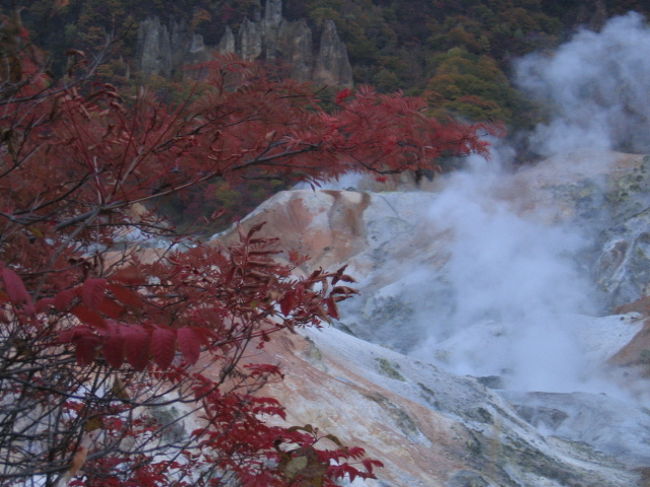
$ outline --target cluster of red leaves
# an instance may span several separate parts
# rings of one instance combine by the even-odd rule
[[[121,445],[127,437],[148,444],[164,434],[166,426],[145,412],[133,418],[133,407],[148,404],[147,394],[142,391],[160,382],[172,390],[180,384],[179,403],[191,401],[204,426],[193,431],[174,455],[178,457],[154,463],[154,455],[138,455],[139,448],[124,451],[122,447],[91,461],[86,454],[75,472],[83,470],[84,476],[77,475],[72,485],[85,486],[188,485],[225,485],[234,477],[245,486],[335,485],[334,480],[346,476],[372,477],[372,470],[352,465],[345,460],[367,461],[360,449],[348,449],[338,442],[334,450],[316,448],[321,438],[316,430],[304,431],[266,424],[264,417],[285,416],[282,406],[274,399],[254,394],[272,376],[280,377],[280,370],[274,365],[243,363],[241,354],[254,343],[261,348],[275,331],[318,324],[336,314],[336,302],[353,292],[338,282],[351,280],[342,270],[331,274],[319,270],[302,279],[291,278],[290,269],[276,264],[267,240],[255,238],[256,227],[242,237],[242,244],[223,250],[203,247],[169,255],[151,264],[132,262],[111,276],[89,278],[75,286],[34,302],[19,274],[4,266],[1,273],[4,293],[0,293],[0,304],[6,312],[0,325],[15,329],[14,342],[31,340],[36,346],[36,337],[44,333],[50,338],[42,350],[72,346],[78,368],[98,367],[112,372],[113,383],[92,408],[88,396],[81,402],[75,393],[64,407],[75,421],[80,417],[78,443],[65,452],[74,466],[75,454],[85,447],[90,435],[96,450],[107,444]],[[220,371],[216,380],[197,372],[197,367]]]
[[[378,94],[370,87],[360,87],[355,94],[348,89],[340,92],[335,99],[340,109],[336,113],[322,116],[338,138],[336,144],[343,147],[353,169],[370,171],[379,174],[399,173],[409,170],[441,170],[437,162],[441,157],[455,155],[467,155],[473,152],[485,152],[487,144],[477,138],[477,132],[482,130],[486,134],[495,132],[497,128],[479,124],[471,126],[460,124],[452,120],[438,120],[427,115],[427,102],[421,98],[405,97],[401,93],[389,94]]]
[[[213,485],[333,487],[342,476],[371,478],[378,461],[365,459],[363,449],[345,447],[337,438],[310,427],[292,428],[268,425],[264,418],[284,415],[276,400],[255,394],[268,379],[280,376],[276,366],[246,364],[244,352],[252,345],[261,347],[279,330],[319,324],[338,316],[337,303],[355,291],[340,283],[352,280],[342,269],[334,273],[319,270],[304,278],[293,277],[291,268],[276,263],[274,242],[256,237],[259,227],[242,234],[240,244],[224,249],[199,244],[178,252],[172,229],[149,208],[156,199],[219,178],[228,182],[269,175],[298,179],[335,176],[351,168],[381,173],[435,167],[438,156],[484,149],[473,127],[434,121],[425,115],[422,101],[397,95],[378,95],[369,89],[342,92],[337,98],[340,110],[330,115],[319,109],[307,86],[271,78],[259,68],[228,57],[199,67],[201,79],[181,104],[165,106],[143,88],[135,97],[123,97],[113,85],[84,82],[92,73],[76,78],[74,68],[61,84],[47,81],[30,54],[34,52],[25,38],[7,31],[1,38],[0,60],[10,67],[0,78],[0,404],[12,406],[0,414],[2,431],[22,430],[0,438],[0,485],[22,485],[40,477],[49,486],[68,476],[73,486],[168,486]],[[129,241],[134,235],[140,240],[164,236],[169,245],[143,260]],[[186,417],[201,417],[200,426],[187,436],[170,435]],[[162,419],[155,411],[173,406],[188,408],[181,419]],[[318,448],[317,442],[329,442],[333,449]],[[201,372],[208,368],[213,372],[210,379]]]
[[[302,279],[290,278],[290,268],[276,264],[271,257],[278,252],[268,248],[269,240],[254,237],[261,226],[256,226],[241,236],[242,244],[223,251],[214,247],[202,246],[182,252],[174,252],[152,264],[144,264],[132,261],[107,278],[89,278],[79,285],[60,291],[53,297],[43,298],[33,306],[20,278],[10,269],[3,269],[4,280],[11,304],[30,303],[30,309],[40,312],[51,312],[79,323],[60,331],[58,343],[71,343],[75,346],[77,362],[81,365],[89,365],[100,356],[112,367],[117,368],[126,363],[139,372],[152,362],[162,370],[167,370],[178,354],[184,365],[195,365],[202,349],[217,350],[223,355],[240,346],[240,342],[260,339],[261,347],[273,332],[308,325],[319,326],[321,321],[339,317],[336,302],[355,292],[350,288],[336,283],[352,280],[341,269],[333,274],[319,270]]]

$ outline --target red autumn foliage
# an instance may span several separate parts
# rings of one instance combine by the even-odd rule
[[[67,480],[71,486],[334,486],[339,478],[372,478],[379,461],[365,458],[363,449],[344,446],[339,439],[310,426],[288,427],[267,421],[285,414],[277,400],[257,394],[265,382],[282,379],[275,365],[247,364],[244,352],[251,346],[261,347],[279,330],[316,326],[339,315],[336,303],[355,291],[337,283],[353,280],[342,272],[317,271],[305,278],[292,276],[292,268],[275,262],[275,241],[257,237],[259,227],[242,234],[240,244],[222,249],[184,241],[152,209],[157,199],[218,178],[230,181],[280,174],[292,180],[333,176],[354,168],[381,173],[435,167],[439,155],[483,150],[473,127],[438,122],[425,116],[423,102],[398,95],[384,96],[365,88],[339,98],[340,110],[330,115],[320,110],[308,87],[288,80],[271,79],[261,68],[228,57],[199,67],[203,76],[183,102],[165,106],[144,88],[134,97],[123,96],[113,85],[92,83],[92,65],[74,65],[65,80],[46,82],[33,48],[24,36],[12,35],[5,20],[0,57],[0,123],[0,449],[0,486],[55,485]],[[146,260],[135,249],[133,238],[159,245]],[[150,210],[133,211],[145,202]]]

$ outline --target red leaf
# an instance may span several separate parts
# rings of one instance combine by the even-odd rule
[[[154,362],[162,369],[167,369],[173,360],[175,353],[175,348],[176,334],[174,330],[166,327],[158,326],[154,328],[151,338],[151,352]]]
[[[78,365],[89,365],[94,360],[97,346],[100,342],[99,337],[92,335],[88,335],[78,339],[75,343],[76,345],[75,353]]]
[[[137,370],[143,370],[149,361],[149,350],[151,337],[149,331],[141,326],[123,326],[122,333],[124,337],[124,348],[127,361]]]
[[[210,339],[214,337],[214,332],[208,328],[200,327],[192,327],[193,332],[198,336],[201,344],[203,345],[207,345],[210,343]]]
[[[353,288],[346,286],[335,286],[332,290],[331,294],[343,295],[350,296],[348,295],[358,294],[358,291]]]
[[[90,278],[83,283],[81,294],[83,304],[91,309],[99,309],[104,298],[106,283],[106,279],[96,278]]]
[[[119,269],[116,273],[111,276],[111,280],[127,284],[135,285],[143,282],[144,278],[140,270],[136,266],[132,265],[127,267]]]
[[[350,282],[356,282],[355,279],[348,275],[344,273],[347,267],[347,265],[343,266],[337,270],[332,279],[331,283],[334,285],[339,281]]]
[[[340,104],[352,95],[352,90],[348,89],[350,88],[345,88],[337,93],[335,100],[335,104]]]
[[[2,277],[5,284],[5,288],[10,299],[13,304],[31,304],[31,297],[28,293],[21,278],[12,270],[7,268],[2,268]]]
[[[355,478],[358,476],[358,472],[356,469],[352,468],[348,473],[350,480],[350,482],[354,482]]]
[[[333,297],[329,297],[325,302],[327,309],[328,315],[337,320],[339,319],[339,314],[337,306],[334,298]]]
[[[69,343],[72,341],[74,334],[74,330],[76,329],[68,329],[61,331],[58,335],[57,339],[57,343],[62,344]]]
[[[252,226],[248,231],[246,235],[247,240],[251,239],[254,234],[259,232],[266,224],[265,220],[262,222]]]
[[[109,284],[108,287],[115,297],[121,302],[129,307],[138,308],[142,306],[142,301],[139,295],[135,292],[128,288],[115,284]]]
[[[54,298],[54,304],[55,308],[59,311],[66,311],[77,293],[75,289],[67,289],[58,293]]]
[[[348,456],[351,458],[358,459],[362,458],[365,454],[365,450],[363,448],[359,447],[352,447],[348,448]]]
[[[363,459],[362,462],[367,472],[371,474],[373,473],[373,466],[380,467],[380,468],[384,467],[384,465],[381,461],[372,459]]]
[[[185,360],[190,364],[196,363],[200,354],[201,337],[192,328],[184,327],[177,330],[177,334],[178,346]]]
[[[70,343],[74,345],[77,362],[80,365],[87,365],[91,363],[95,357],[96,349],[97,346],[100,342],[100,338],[94,334],[90,328],[86,326],[79,326],[74,328],[62,331],[59,335],[58,338],[59,343]]]
[[[288,291],[280,301],[281,312],[286,316],[294,309],[295,305],[295,293],[292,291]]]
[[[91,325],[97,328],[104,329],[108,328],[104,319],[100,315],[84,306],[80,304],[73,308],[71,311],[82,323]]]
[[[110,323],[106,336],[105,336],[102,349],[105,360],[111,366],[118,369],[124,361],[124,338],[122,335],[120,326],[114,323]]]
[[[124,312],[124,308],[117,303],[111,299],[105,297],[102,302],[99,308],[99,311],[104,314],[111,318],[115,319],[120,317]]]

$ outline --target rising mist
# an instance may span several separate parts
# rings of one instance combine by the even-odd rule
[[[449,260],[445,268],[453,300],[449,312],[441,316],[422,315],[418,324],[426,339],[409,353],[417,357],[433,360],[458,373],[478,376],[495,375],[502,377],[507,388],[567,392],[576,390],[617,393],[601,366],[607,356],[599,352],[599,343],[613,341],[622,346],[634,333],[622,337],[608,318],[595,319],[601,304],[583,256],[599,230],[581,227],[561,218],[549,219],[557,210],[538,203],[524,212],[527,194],[516,193],[528,167],[516,174],[504,168],[512,167],[512,150],[497,146],[489,160],[473,156],[467,170],[448,177],[436,201],[427,214],[428,224],[448,230],[452,236]],[[529,137],[530,149],[543,156],[561,157],[567,165],[582,158],[581,164],[596,166],[611,163],[611,149],[641,152],[650,152],[650,30],[642,17],[632,13],[610,20],[599,33],[583,30],[552,53],[535,53],[516,62],[516,81],[524,92],[548,109],[548,121],[536,127]]]

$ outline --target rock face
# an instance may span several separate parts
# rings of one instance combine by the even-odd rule
[[[287,373],[284,382],[270,386],[270,393],[288,407],[288,424],[315,424],[325,433],[330,433],[366,449],[369,456],[383,461],[386,467],[378,470],[378,479],[353,484],[377,487],[468,487],[594,486],[623,487],[639,485],[639,475],[631,469],[649,459],[647,444],[628,458],[629,448],[642,445],[649,432],[640,431],[630,444],[625,441],[635,436],[628,426],[637,418],[643,418],[647,426],[650,416],[639,408],[616,411],[616,404],[600,405],[598,395],[586,395],[575,399],[579,404],[592,403],[590,419],[602,423],[628,415],[626,423],[609,422],[606,438],[594,442],[606,452],[591,447],[588,441],[598,434],[585,422],[579,424],[579,414],[565,420],[565,428],[572,432],[565,438],[560,437],[562,425],[557,425],[557,435],[545,436],[536,430],[535,423],[540,414],[522,414],[498,394],[486,388],[473,378],[454,376],[435,367],[353,337],[333,328],[321,330],[306,330],[303,335],[285,335],[274,339],[256,359],[270,363],[280,363]],[[558,423],[564,418],[562,409],[575,407],[557,401]],[[630,438],[615,438],[623,429]]]
[[[169,77],[188,60],[187,54],[190,54],[190,59],[196,59],[196,53],[202,49],[202,38],[191,35],[184,23],[173,22],[168,26],[161,23],[160,18],[154,16],[146,19],[140,23],[138,30],[136,56],[138,69],[142,72],[151,75]]]
[[[145,74],[168,76],[178,71],[183,65],[210,60],[214,53],[235,53],[247,60],[261,60],[286,65],[290,77],[300,81],[311,81],[330,86],[352,86],[352,71],[345,45],[338,36],[335,24],[331,21],[325,22],[318,45],[314,46],[312,31],[305,20],[289,21],[282,17],[282,0],[267,0],[263,16],[253,20],[245,19],[235,34],[227,25],[221,39],[216,46],[206,46],[201,36],[190,33],[186,24],[174,22],[169,26],[163,24],[158,17],[149,17],[140,24],[138,32],[137,59],[138,68]]]
[[[637,369],[642,376],[650,377],[650,297],[646,296],[634,302],[619,307],[617,311],[623,313],[631,313],[638,314],[643,320],[644,326],[634,337],[634,338],[610,358],[610,362],[617,365]]]
[[[598,232],[594,248],[596,259],[593,270],[594,279],[606,294],[609,309],[629,303],[650,294],[650,156],[614,153],[590,155],[586,153],[569,158],[558,158],[541,164],[526,177],[530,181],[537,180],[530,188],[548,201],[552,199],[557,210],[555,218],[567,220]]]
[[[317,51],[314,50],[312,31],[304,20],[292,22],[282,18],[282,0],[267,0],[263,17],[257,21],[246,20],[240,27],[235,48],[224,49],[220,52],[235,52],[247,61],[261,59],[274,62],[280,61],[289,64],[290,76],[300,81],[312,80],[320,84],[332,86],[352,86],[352,71],[345,45],[340,39],[335,24],[331,21],[325,21]]]
[[[171,39],[167,26],[162,25],[158,17],[151,17],[140,23],[138,31],[138,44],[137,55],[140,70],[146,73],[157,75],[170,76],[172,71],[172,60]]]
[[[360,260],[356,265],[368,271],[381,265],[382,260],[401,255],[406,258],[408,250],[403,247],[404,242],[397,241],[392,249],[388,234],[389,228],[409,234],[412,229],[404,218],[416,218],[416,208],[429,202],[432,195],[425,193],[411,193],[377,194],[352,191],[328,190],[319,191],[306,190],[282,191],[261,205],[245,219],[245,225],[268,222],[262,231],[262,235],[278,237],[280,248],[293,249],[304,255],[308,255],[311,259],[300,269],[306,273],[317,267],[330,267],[348,262],[357,255]],[[364,257],[369,251],[380,260],[375,261],[370,257]],[[219,240],[235,238],[233,233]],[[400,215],[399,211],[406,211],[407,215]]]
[[[533,392],[526,393],[507,391],[502,394],[524,420],[542,430],[547,434],[590,445],[599,451],[608,455],[625,465],[641,468],[646,467],[650,453],[650,444],[646,441],[650,436],[650,410],[602,395],[580,393],[564,394]]]
[[[337,32],[335,24],[332,20],[327,20],[324,25],[320,41],[320,45],[313,76],[314,80],[318,83],[331,86],[339,85],[338,80],[351,80],[345,85],[351,85],[352,75],[352,70],[347,55],[347,50],[344,44],[340,39]]]
[[[650,416],[640,400],[648,397],[648,384],[638,372],[650,374],[650,311],[645,243],[650,230],[644,216],[650,206],[645,175],[650,159],[635,154],[584,154],[523,169],[511,176],[483,174],[435,180],[425,191],[355,192],[353,183],[342,189],[285,191],[274,196],[241,222],[244,227],[266,220],[266,236],[279,236],[281,246],[313,257],[297,273],[349,264],[348,272],[357,277],[360,295],[341,304],[342,321],[323,331],[311,330],[272,341],[259,360],[281,363],[287,378],[271,392],[287,405],[290,424],[310,423],[362,447],[387,465],[368,486],[518,486],[648,486],[644,473],[650,465]],[[581,295],[599,287],[597,310],[585,306]],[[470,262],[469,273],[458,264],[458,251]],[[500,232],[514,238],[493,241],[491,234]],[[468,177],[477,179],[486,190],[467,184]],[[220,243],[236,238],[232,232],[219,236]],[[495,261],[493,269],[483,261],[488,253]],[[501,288],[503,282],[515,279],[516,286]],[[563,268],[569,259],[576,265],[568,271]],[[553,308],[553,312],[540,312],[541,305]],[[458,275],[467,287],[458,290]],[[477,238],[477,247],[464,241]]]

